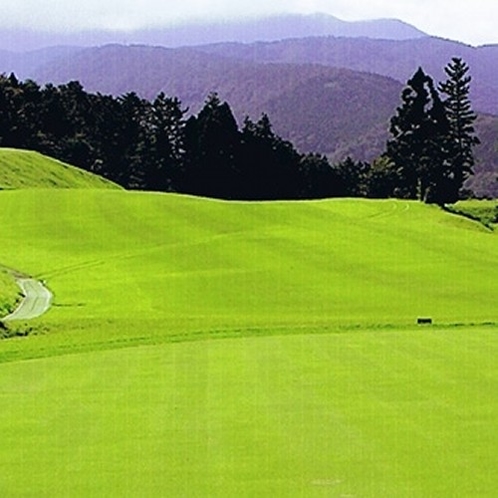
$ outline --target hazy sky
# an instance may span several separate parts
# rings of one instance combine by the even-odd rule
[[[346,20],[369,19],[387,17],[402,19],[431,34],[475,44],[498,43],[498,0],[493,0],[8,0],[1,6],[0,27],[28,27],[49,30],[65,31],[98,28],[125,30],[196,20],[255,16],[263,14],[283,12],[306,13],[325,12]]]

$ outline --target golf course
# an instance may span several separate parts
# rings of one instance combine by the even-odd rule
[[[5,318],[23,298],[16,274],[42,282],[52,295],[48,311],[31,320],[6,320],[0,332],[0,497],[170,496],[175,497],[494,497],[498,488],[498,402],[497,327],[498,237],[491,217],[485,224],[419,202],[396,200],[337,199],[310,201],[230,202],[174,194],[125,191],[99,178],[66,165],[51,163],[51,180],[47,182],[47,157],[7,149],[0,153],[0,309]],[[20,165],[5,173],[4,163]],[[433,323],[416,325],[421,318]]]

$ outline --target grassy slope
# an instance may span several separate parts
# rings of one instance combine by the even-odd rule
[[[498,202],[495,200],[467,200],[465,201],[461,201],[450,207],[450,210],[455,213],[460,214],[474,220],[478,221],[488,228],[492,229],[498,222]]]
[[[0,190],[9,189],[44,188],[119,188],[118,186],[102,178],[38,153],[24,150],[4,148],[0,148]],[[18,289],[12,276],[0,267],[0,317],[13,310],[18,298]]]
[[[0,262],[46,279],[55,296],[55,307],[33,326],[46,334],[0,342],[0,391],[3,409],[0,414],[0,489],[7,495],[87,496],[91,495],[150,496],[492,496],[498,484],[495,477],[497,433],[495,423],[498,407],[494,390],[498,376],[495,359],[498,347],[494,326],[467,326],[418,329],[412,325],[418,315],[432,316],[438,324],[498,322],[495,303],[498,237],[477,224],[416,203],[337,200],[324,202],[231,204],[176,196],[104,191],[24,191],[0,193]]]
[[[15,149],[0,148],[0,189],[39,188],[118,188],[115,184],[95,175],[35,152]]]
[[[0,317],[9,314],[15,307],[17,301],[19,297],[19,288],[16,284],[13,276],[5,270],[0,267]]]

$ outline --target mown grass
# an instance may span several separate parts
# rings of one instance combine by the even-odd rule
[[[32,329],[31,336],[0,341],[0,465],[0,490],[7,496],[491,496],[496,490],[497,399],[495,395],[498,311],[495,306],[498,236],[476,223],[415,202],[342,200],[308,202],[230,203],[170,195],[89,190],[27,190],[0,192],[0,261],[7,266],[44,279],[55,295],[53,308],[43,317],[27,324],[15,324],[19,331]],[[433,317],[435,327],[414,326],[418,316]]]
[[[498,315],[494,302],[497,239],[475,223],[442,212],[434,207],[395,201],[354,201],[344,200],[292,203],[228,203],[177,196],[83,190],[39,192],[32,191],[4,192],[0,199],[2,218],[0,260],[6,265],[45,279],[55,294],[54,309],[39,323],[57,327],[71,321],[91,329],[90,321],[158,321],[157,334],[230,328],[305,326],[314,324],[355,325],[412,325],[418,316],[430,316],[438,323],[496,322]]]
[[[187,342],[63,356],[1,365],[0,388],[2,407],[0,414],[0,487],[6,496],[383,496],[494,496],[496,489],[496,424],[497,330],[483,327],[429,330],[357,332],[340,334],[297,335]]]
[[[36,152],[16,149],[0,148],[0,190],[9,189],[40,188],[119,188],[118,186],[102,178]]]

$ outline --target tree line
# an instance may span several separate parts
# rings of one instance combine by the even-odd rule
[[[210,94],[198,114],[189,116],[179,100],[161,93],[151,102],[132,92],[118,97],[87,93],[78,82],[40,87],[35,81],[18,81],[15,75],[0,75],[0,146],[35,150],[101,175],[129,189],[169,191],[228,199],[309,199],[341,196],[396,197],[441,204],[455,201],[461,196],[464,182],[472,172],[474,147],[478,142],[473,126],[476,117],[470,105],[468,65],[455,57],[445,69],[448,80],[438,85],[420,68],[408,82],[401,96],[401,103],[390,123],[390,137],[383,155],[371,163],[357,162],[349,158],[332,166],[323,154],[300,154],[292,143],[279,137],[265,114],[256,122],[246,117],[240,129],[228,103],[221,101],[216,93]]]

